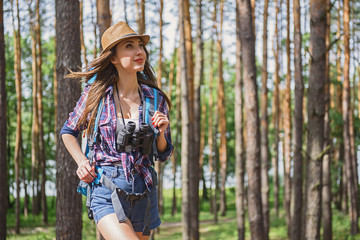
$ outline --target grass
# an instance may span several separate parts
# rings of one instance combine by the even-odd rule
[[[235,192],[232,187],[227,190],[227,207],[226,216],[222,216],[218,215],[218,223],[213,223],[214,215],[210,213],[210,205],[209,201],[201,201],[200,206],[200,216],[199,214],[200,226],[199,231],[201,240],[217,240],[221,239],[232,240],[238,239],[237,236],[236,210],[235,205]],[[17,235],[14,233],[15,219],[14,206],[8,210],[7,221],[7,226],[8,232],[7,239],[32,240],[40,240],[55,239],[56,234],[55,229],[55,197],[48,197],[48,207],[49,225],[47,226],[42,223],[41,215],[36,216],[30,215],[26,218],[21,214],[21,234]],[[172,194],[172,190],[164,190],[164,214],[161,218],[163,224],[160,226],[159,231],[156,235],[157,240],[170,240],[182,239],[181,216],[181,189],[176,189],[177,201],[177,212],[173,217],[171,214]],[[334,209],[333,210],[333,240],[360,240],[360,235],[353,237],[350,236],[350,220],[348,216]],[[283,240],[287,239],[285,216],[285,212],[281,209],[277,218],[273,208],[270,212],[270,240]],[[87,216],[87,212],[84,205],[83,214],[83,239],[90,240],[96,240],[96,235],[94,221],[90,221]],[[249,224],[246,217],[246,239],[250,239],[250,235]],[[270,200],[270,207],[273,203],[272,198]]]

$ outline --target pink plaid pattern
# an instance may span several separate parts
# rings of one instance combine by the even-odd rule
[[[142,155],[138,152],[126,153],[125,152],[119,153],[116,150],[116,113],[113,95],[113,87],[110,86],[105,93],[104,107],[99,122],[100,140],[100,144],[95,144],[94,149],[94,158],[98,166],[99,165],[110,165],[121,161],[124,169],[126,180],[130,181],[130,173],[131,169],[135,169],[144,179],[146,185],[149,190],[153,182],[151,174],[148,168],[151,164],[149,157],[150,156]],[[77,126],[79,120],[84,111],[90,87],[88,85],[84,90],[73,111],[69,115],[66,126],[74,131],[83,131],[87,126],[81,126],[80,130]],[[169,125],[165,132],[165,136],[168,143],[167,150],[163,153],[159,153],[158,159],[161,161],[166,161],[171,155],[174,147],[171,142],[170,126]],[[142,100],[145,104],[145,97],[154,98],[153,92],[152,88],[148,87],[147,85],[141,84]],[[158,110],[169,117],[168,108],[164,97],[160,94]],[[142,104],[139,107],[139,122],[142,122],[143,116]]]

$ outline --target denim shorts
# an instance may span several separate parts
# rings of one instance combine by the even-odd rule
[[[104,171],[104,175],[106,176],[121,189],[129,193],[142,193],[145,191],[146,187],[144,180],[135,170],[131,172],[130,180],[128,183],[125,177],[123,168],[120,166],[103,166],[101,167]],[[92,188],[90,208],[93,212],[94,219],[97,224],[101,218],[109,214],[115,213],[111,199],[112,192],[106,187],[100,183],[101,184],[94,184]],[[124,210],[125,215],[131,222],[135,232],[142,232],[144,227],[144,218],[147,206],[148,197],[145,197],[131,205],[131,202],[120,197],[120,201]],[[151,219],[150,230],[157,228],[161,223],[158,210],[157,188],[156,185],[151,188],[150,196],[151,206]],[[154,169],[150,167],[150,171],[155,172],[152,175],[156,177],[156,173]],[[157,179],[153,179],[153,183],[157,183]]]

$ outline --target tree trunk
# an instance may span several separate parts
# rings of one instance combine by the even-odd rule
[[[140,34],[140,35],[145,33],[145,0],[140,0],[140,7],[138,0],[135,0],[136,18],[136,20],[138,28],[138,34]]]
[[[139,31],[140,36],[141,35],[144,34],[146,30],[145,19],[145,0],[141,0],[141,17],[140,22],[141,26],[140,24],[141,27]]]
[[[159,54],[158,64],[157,77],[157,82],[159,87],[162,88],[162,82],[161,84],[162,74],[162,67],[163,47],[163,34],[162,30],[163,24],[162,16],[163,10],[163,0],[160,0],[160,4],[159,15],[160,19],[159,20],[160,35],[159,37],[160,41]],[[158,206],[159,212],[162,216],[164,213],[164,209],[163,188],[163,173],[165,165],[166,164],[159,161],[155,161],[155,169],[158,174],[159,183],[158,186]],[[159,232],[159,228],[155,231]]]
[[[80,0],[80,35],[81,45],[81,49],[83,56],[83,62],[84,66],[86,66],[88,65],[86,49],[84,39],[83,16],[83,0]]]
[[[244,66],[244,75],[245,108],[247,119],[246,127],[247,131],[247,141],[246,154],[247,158],[246,167],[248,175],[248,201],[249,217],[251,236],[252,239],[264,239],[265,235],[262,212],[261,190],[260,159],[260,133],[259,128],[258,105],[256,77],[255,50],[254,39],[251,8],[249,0],[237,0],[239,7],[240,37],[243,57],[242,58]]]
[[[96,3],[97,0],[93,0],[95,1],[95,3],[91,2],[91,19],[94,31],[94,42],[93,57],[94,59],[97,58],[97,26],[95,18],[96,18],[95,15],[95,11],[97,10],[94,10]]]
[[[215,136],[214,131],[215,127],[214,126],[214,115],[213,111],[214,107],[213,86],[214,78],[214,36],[216,36],[216,27],[217,5],[217,1],[214,1],[214,11],[212,15],[213,26],[212,29],[213,30],[211,39],[210,48],[210,56],[209,91],[209,103],[208,136],[208,144],[210,153],[209,158],[210,184],[210,194],[211,192],[210,200],[211,198],[210,207],[210,212],[214,214],[214,219],[216,223],[217,221],[216,196],[216,188],[213,195],[213,184],[215,181],[215,174],[216,176],[214,165],[215,167],[215,147],[216,143],[214,140]]]
[[[355,178],[353,170],[356,166],[353,166],[352,161],[350,133],[350,116],[352,113],[350,107],[351,103],[350,98],[350,83],[349,74],[350,54],[349,39],[350,41],[349,21],[350,13],[349,4],[349,0],[344,0],[343,12],[344,36],[344,41],[345,57],[343,74],[344,78],[343,85],[343,92],[342,101],[343,115],[342,113],[343,120],[344,156],[346,172],[347,179],[348,181],[347,186],[350,202],[350,206],[349,210],[351,222],[351,235],[355,235],[359,232],[358,225],[358,211],[357,206],[358,196],[356,196],[358,183],[355,182]]]
[[[162,16],[163,12],[163,0],[160,0],[159,19],[159,27],[160,31],[159,38],[160,42],[159,49],[159,57],[157,67],[158,67],[157,72],[157,82],[160,89],[162,88],[161,77],[162,79],[162,66],[163,48],[163,20]]]
[[[252,22],[253,26],[254,38],[254,43],[256,46],[256,23],[255,21],[256,17],[255,10],[256,4],[256,0],[252,0],[250,1],[252,12]],[[255,48],[255,52],[256,54],[256,50]]]
[[[127,7],[126,0],[123,0],[124,10],[124,18],[126,23],[128,23],[127,14]]]
[[[29,198],[27,190],[28,185],[27,184],[26,171],[26,167],[24,162],[24,158],[22,158],[22,162],[20,163],[22,167],[21,169],[22,173],[22,181],[24,185],[24,217],[27,218],[29,213]],[[21,151],[23,152],[23,148]]]
[[[31,170],[32,192],[32,215],[39,215],[39,206],[37,203],[38,192],[37,189],[38,164],[39,157],[38,124],[38,114],[37,93],[38,83],[37,85],[38,77],[37,56],[37,52],[36,23],[34,13],[29,3],[29,15],[32,19],[30,22],[30,31],[32,47],[32,58],[35,59],[32,63],[32,80],[33,78],[32,87],[32,127],[31,138],[32,142],[31,147]]]
[[[339,165],[341,169],[339,177],[340,178],[339,195],[341,209],[345,214],[348,212],[347,185],[346,186],[347,181],[345,175],[344,152],[344,146],[342,137],[337,137],[337,143],[338,141],[337,147],[339,154],[338,162],[339,160]],[[337,75],[336,80],[337,78],[336,91],[336,109],[337,113],[341,115],[343,114],[342,105],[342,78],[341,55],[342,57],[341,48],[342,44],[339,40],[337,43],[336,60],[336,71]],[[341,34],[341,16],[340,12],[342,8],[341,1],[338,1],[337,20],[337,29],[336,38],[340,40]],[[339,124],[336,124],[336,128],[339,132],[343,133],[343,123]]]
[[[199,206],[199,191],[198,187],[199,175],[199,158],[200,136],[200,129],[195,122],[194,95],[194,70],[193,51],[192,44],[193,46],[191,31],[192,33],[192,28],[190,14],[190,5],[189,0],[183,0],[183,9],[184,33],[186,56],[186,72],[188,83],[188,109],[189,129],[191,134],[191,138],[189,135],[189,161],[189,187],[190,213],[190,221],[189,225],[190,229],[190,239],[199,239],[199,234],[198,230],[199,226],[198,218]],[[184,111],[181,112],[184,114]]]
[[[177,61],[176,82],[176,118],[174,119],[180,119],[181,115],[181,76],[180,55],[180,48],[178,48],[177,51],[178,52],[177,57],[178,61]],[[173,182],[173,189],[172,210],[172,216],[173,216],[177,213],[177,209],[176,188],[176,170],[178,158],[178,152],[175,148],[172,158],[172,163],[173,177],[174,175]],[[176,125],[176,130],[175,145],[179,146],[180,142],[180,136],[181,126],[177,120]],[[174,53],[175,55],[175,50]]]
[[[7,217],[6,219],[8,204],[8,184],[4,184],[8,182],[7,177],[8,172],[7,163],[7,153],[6,149],[7,143],[7,118],[6,83],[6,71],[5,48],[4,29],[4,25],[3,18],[4,20],[3,4],[3,0],[0,0],[0,156],[2,156],[0,159],[0,165],[2,166],[0,169],[0,182],[3,183],[0,187],[0,222],[2,223],[0,226],[0,239],[6,239],[6,235]]]
[[[225,95],[223,74],[222,43],[222,36],[223,16],[224,0],[220,1],[220,19],[219,28],[216,47],[217,47],[218,59],[218,68],[217,72],[218,74],[217,79],[218,97],[217,95],[218,100],[218,104],[217,108],[218,112],[219,127],[220,139],[219,153],[220,169],[221,178],[220,197],[220,212],[221,216],[225,216],[226,212],[226,189],[225,189],[227,165],[226,132],[226,122],[225,99]]]
[[[267,45],[268,37],[267,33],[268,9],[269,0],[265,0],[264,4],[263,21],[263,47],[262,51],[263,55],[262,60],[263,60],[262,67],[262,77],[261,100],[261,162],[261,187],[262,199],[263,215],[265,236],[265,240],[268,239],[269,231],[269,182],[268,169],[269,171],[269,153],[268,130],[268,114],[267,110],[268,106],[268,95],[267,80],[268,76],[267,67],[267,59],[268,57],[267,52],[268,50]]]
[[[57,65],[56,69],[58,82],[58,103],[57,130],[56,135],[60,133],[60,128],[68,117],[68,113],[72,111],[74,104],[80,96],[81,91],[80,84],[74,81],[70,81],[63,79],[68,72],[68,68],[75,72],[81,64],[80,56],[81,55],[79,17],[79,2],[67,0],[56,0],[56,34],[57,38],[56,45]],[[66,149],[62,141],[57,141],[56,164],[56,187],[57,191],[56,206],[56,239],[81,239],[82,221],[82,210],[81,195],[76,192],[74,188],[77,184],[79,180],[75,172],[76,166],[70,155]]]
[[[302,188],[303,182],[302,178],[303,172],[302,146],[303,110],[303,105],[304,85],[302,75],[302,56],[301,52],[302,46],[301,23],[300,19],[301,17],[300,0],[294,0],[293,3],[294,27],[294,65],[295,69],[294,73],[295,87],[295,96],[294,103],[295,101],[294,119],[294,163],[292,188],[291,209],[291,240],[302,240],[302,220],[303,192]]]
[[[109,0],[96,0],[97,14],[97,24],[99,28],[99,38],[101,41],[102,36],[105,31],[105,30],[109,28],[111,24],[111,18],[110,11]],[[100,44],[100,51],[102,51],[102,47]]]
[[[287,21],[287,25],[286,29],[287,33],[286,44],[287,66],[286,85],[285,93],[284,110],[284,135],[285,133],[284,140],[284,203],[286,215],[286,219],[288,234],[289,239],[290,237],[291,233],[291,216],[290,212],[291,192],[291,179],[290,175],[291,163],[291,91],[290,87],[291,81],[291,72],[290,65],[291,59],[290,50],[291,52],[290,45],[290,0],[287,0],[286,6],[287,12],[286,17]]]
[[[349,210],[348,200],[349,196],[348,191],[348,180],[346,172],[345,153],[345,148],[343,148],[342,157],[343,155],[342,161],[343,167],[342,165],[341,177],[341,181],[340,183],[342,192],[341,193],[341,210],[343,213],[344,214],[348,214]]]
[[[42,90],[42,50],[41,37],[40,14],[40,0],[37,0],[36,5],[36,14],[37,22],[36,33],[37,51],[38,49],[37,58],[37,78],[38,76],[37,83],[37,96],[38,116],[39,136],[38,134],[39,150],[39,164],[41,168],[41,199],[42,219],[43,223],[48,224],[48,217],[47,208],[45,187],[46,181],[46,164],[45,149],[44,136],[43,123]]]
[[[274,170],[274,204],[276,216],[278,217],[279,213],[279,175],[278,171],[279,151],[279,133],[280,111],[279,100],[280,96],[279,91],[279,51],[279,44],[278,21],[278,17],[280,10],[280,8],[278,0],[275,0],[276,9],[275,22],[275,32],[273,48],[274,55],[275,61],[274,86],[273,109],[273,121],[275,132],[274,150],[275,154],[272,159],[272,162]],[[281,1],[280,4],[281,6]]]
[[[194,189],[199,188],[200,176],[203,176],[202,172],[203,166],[203,150],[205,138],[204,130],[205,122],[201,120],[201,116],[205,117],[204,116],[206,110],[206,106],[205,102],[201,106],[201,85],[203,81],[203,69],[204,55],[202,35],[203,35],[202,26],[202,0],[197,0],[195,9],[197,18],[196,27],[196,54],[194,74],[194,138],[194,151],[197,151],[194,154],[194,160],[197,155],[199,160],[197,164],[198,172],[196,175],[198,182],[194,187]],[[193,218],[198,219],[199,215],[199,204],[195,209]],[[197,226],[193,226],[195,230],[199,225],[198,220],[195,221]]]
[[[179,13],[180,45],[180,49],[181,79],[181,111],[182,135],[181,152],[182,182],[182,229],[183,234],[182,235],[184,240],[191,239],[192,237],[192,225],[193,220],[191,216],[192,205],[197,204],[192,201],[192,190],[191,185],[194,179],[191,179],[192,162],[191,161],[193,156],[192,151],[192,142],[190,136],[193,131],[193,125],[192,127],[193,117],[192,100],[190,92],[191,87],[190,84],[191,75],[190,70],[192,65],[187,61],[193,56],[187,56],[193,52],[189,50],[186,45],[186,16],[185,12],[189,11],[187,3],[185,4],[186,0],[181,0],[179,3]]]
[[[308,159],[306,175],[306,188],[307,188],[305,216],[306,216],[305,235],[305,239],[320,239],[321,202],[322,172],[322,164],[324,137],[324,126],[325,100],[324,96],[325,74],[325,58],[326,46],[325,42],[326,30],[326,0],[311,0],[310,3],[311,30],[310,35],[310,44],[311,66],[309,79],[308,98],[308,132],[307,153]]]
[[[236,189],[235,195],[236,209],[237,222],[238,240],[245,240],[245,205],[244,203],[246,198],[244,177],[245,175],[245,154],[243,132],[243,94],[242,87],[243,89],[242,76],[242,59],[240,36],[241,31],[240,30],[239,9],[238,2],[236,2],[236,54],[236,68],[235,91],[235,146],[236,144],[235,152],[235,156],[236,160],[235,165]]]
[[[14,159],[15,167],[16,196],[15,205],[15,230],[16,234],[20,234],[20,164],[22,156],[22,128],[21,123],[22,115],[21,104],[22,100],[21,77],[21,47],[20,43],[21,37],[20,30],[20,26],[19,5],[18,0],[16,0],[16,14],[17,26],[15,26],[15,13],[13,9],[13,1],[11,1],[12,19],[13,26],[14,52],[14,69],[15,75],[16,97],[17,101],[16,114],[17,127],[16,128],[16,138]]]
[[[331,186],[331,155],[329,150],[324,156],[322,169],[323,173],[322,178],[322,215],[323,239],[332,239],[332,214],[331,203],[332,199]],[[325,107],[324,130],[324,145],[323,149],[326,149],[332,145],[330,135],[330,93],[329,58],[329,51],[326,51],[326,55],[325,84]],[[328,0],[326,2],[326,49],[328,49],[330,45],[330,1]]]

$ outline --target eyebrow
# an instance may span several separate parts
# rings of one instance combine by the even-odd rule
[[[122,45],[124,45],[128,43],[134,43],[134,41],[129,40],[127,41]],[[143,43],[142,39],[141,41],[140,39],[138,43]]]

